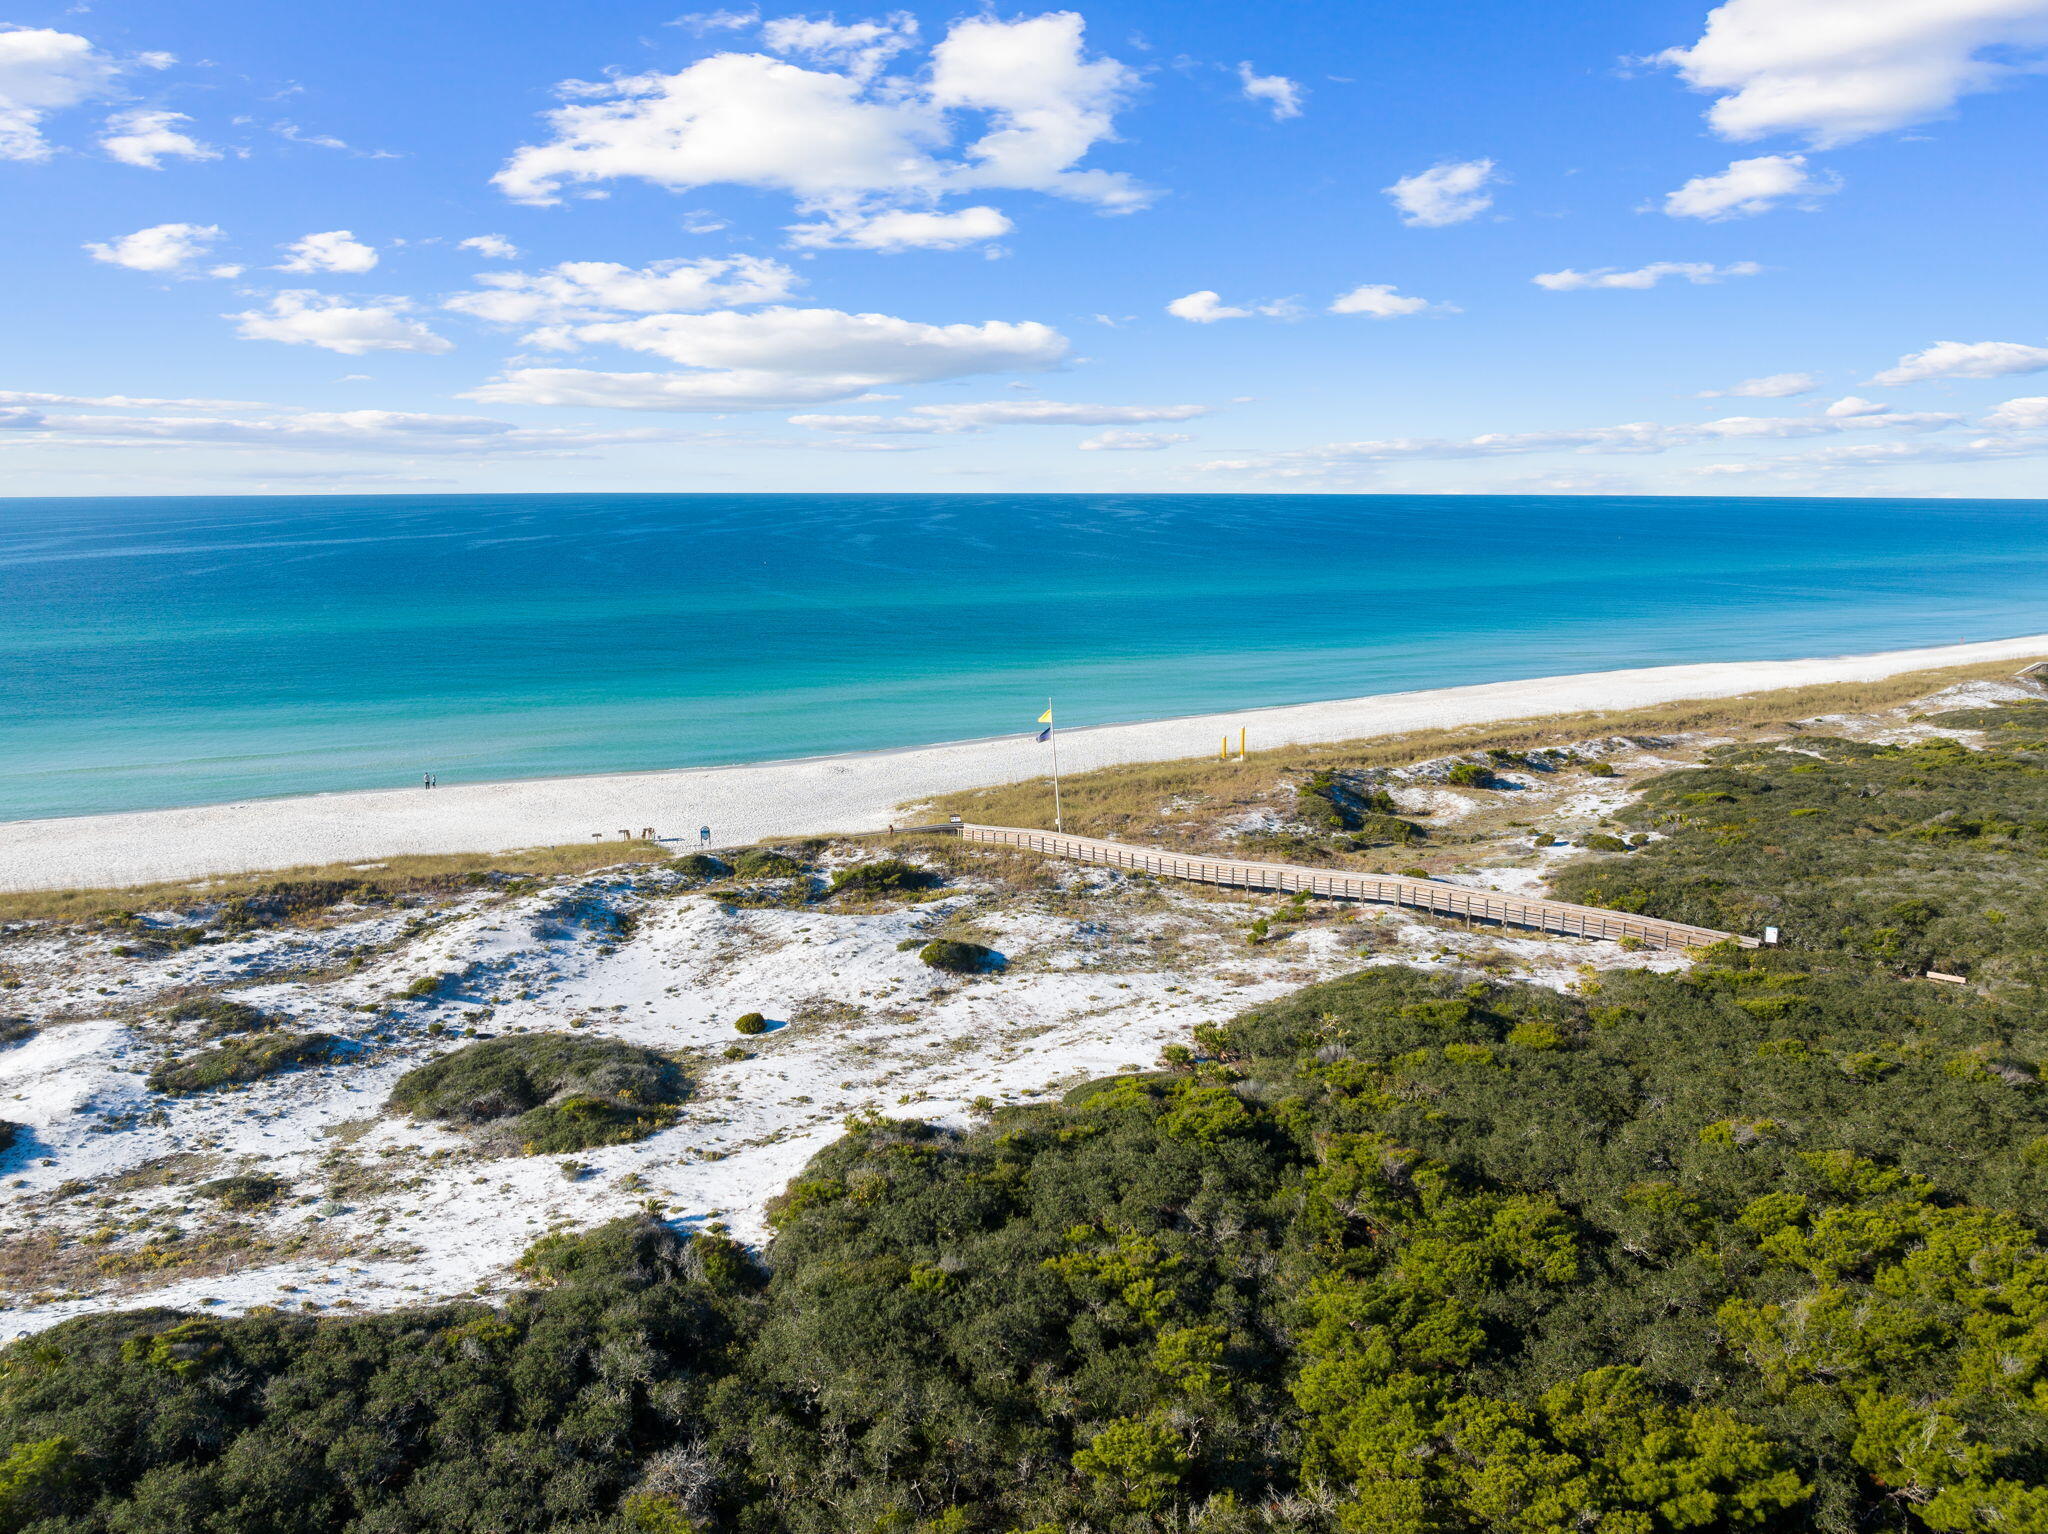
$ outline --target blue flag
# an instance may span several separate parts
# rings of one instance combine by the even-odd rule
[[[1037,734],[1036,740],[1041,743],[1049,741],[1052,734],[1052,727],[1048,727]]]

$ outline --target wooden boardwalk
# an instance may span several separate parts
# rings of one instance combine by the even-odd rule
[[[965,841],[1025,849],[1053,857],[1229,887],[1290,892],[1392,905],[1456,917],[1573,936],[1612,940],[1630,938],[1659,949],[1685,949],[1731,940],[1744,947],[1760,947],[1759,939],[1671,921],[1545,899],[1515,897],[1427,879],[1281,864],[1209,858],[1129,845],[1107,840],[1024,829],[956,822],[913,829],[957,834]]]

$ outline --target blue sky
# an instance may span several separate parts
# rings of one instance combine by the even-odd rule
[[[6,494],[576,490],[1605,491],[1685,494],[2038,495],[2048,446],[2048,308],[2042,296],[2048,0],[1732,0],[1727,4],[1090,4],[1081,9],[701,10],[649,5],[115,3],[0,12],[0,179],[11,214],[0,250],[0,457]]]

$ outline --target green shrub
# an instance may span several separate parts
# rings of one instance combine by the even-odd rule
[[[319,1063],[331,1058],[341,1041],[325,1033],[292,1034],[277,1030],[240,1037],[220,1047],[167,1061],[151,1071],[146,1081],[150,1089],[172,1095],[188,1095],[226,1085],[257,1081],[296,1065]]]
[[[733,872],[732,867],[717,857],[703,853],[691,853],[675,859],[672,865],[677,871],[686,877],[704,880],[712,880],[725,877]]]
[[[26,1127],[9,1121],[0,1120],[0,1155],[12,1149],[18,1138],[24,1131]]]
[[[35,1036],[38,1030],[30,1018],[19,1016],[0,1017],[0,1048],[23,1042]]]
[[[735,854],[731,860],[733,871],[741,877],[756,878],[777,878],[794,877],[805,872],[800,862],[781,851],[772,849],[750,848]]]
[[[1459,762],[1450,767],[1444,781],[1450,785],[1484,788],[1494,787],[1497,780],[1491,768],[1486,764],[1475,762]]]
[[[1351,844],[1358,848],[1392,845],[1406,845],[1427,840],[1426,828],[1392,815],[1373,813],[1357,816],[1358,826],[1351,838]]]
[[[1585,775],[1597,778],[1612,778],[1618,775],[1617,770],[1611,764],[1601,761],[1587,761],[1581,765],[1580,769]]]
[[[277,1201],[286,1190],[287,1184],[279,1178],[253,1174],[245,1174],[219,1178],[198,1185],[194,1190],[197,1194],[212,1199],[223,1207],[236,1210],[251,1210],[267,1207]]]
[[[219,996],[185,998],[168,1007],[162,1016],[169,1022],[200,1021],[199,1038],[206,1039],[272,1027],[272,1020],[254,1006]]]
[[[690,1085],[677,1064],[653,1050],[603,1037],[536,1032],[476,1042],[408,1072],[395,1084],[386,1108],[418,1118],[443,1121],[474,1132],[490,1144],[534,1154],[558,1154],[642,1139],[673,1123]]]
[[[743,1035],[758,1035],[766,1031],[768,1021],[761,1012],[749,1012],[737,1017],[734,1025],[737,1031]]]
[[[946,939],[936,939],[925,944],[919,951],[919,957],[926,966],[952,973],[973,974],[1000,968],[1003,962],[1001,955],[994,950],[977,943]]]
[[[942,881],[936,873],[900,859],[884,859],[843,868],[832,876],[830,893],[881,896],[905,894],[937,887]]]
[[[1608,833],[1587,833],[1581,837],[1581,845],[1590,850],[1609,852],[1621,852],[1629,850],[1629,844],[1620,837]]]
[[[405,998],[418,999],[433,996],[445,982],[453,977],[447,974],[418,976],[399,993]]]

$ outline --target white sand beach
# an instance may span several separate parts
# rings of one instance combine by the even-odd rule
[[[875,830],[901,818],[898,806],[932,795],[1045,775],[1048,751],[1022,730],[1016,735],[893,751],[667,771],[342,793],[0,825],[0,890],[94,887],[407,854],[496,850],[585,840],[653,827],[663,839],[689,839],[708,824],[714,846],[809,832]],[[1655,667],[1465,686],[1061,731],[1062,771],[1211,754],[1223,733],[1247,729],[1252,749],[1333,741],[1555,713],[1624,708],[1822,683],[1876,680],[1909,671],[2048,655],[2048,635],[1850,656]]]

